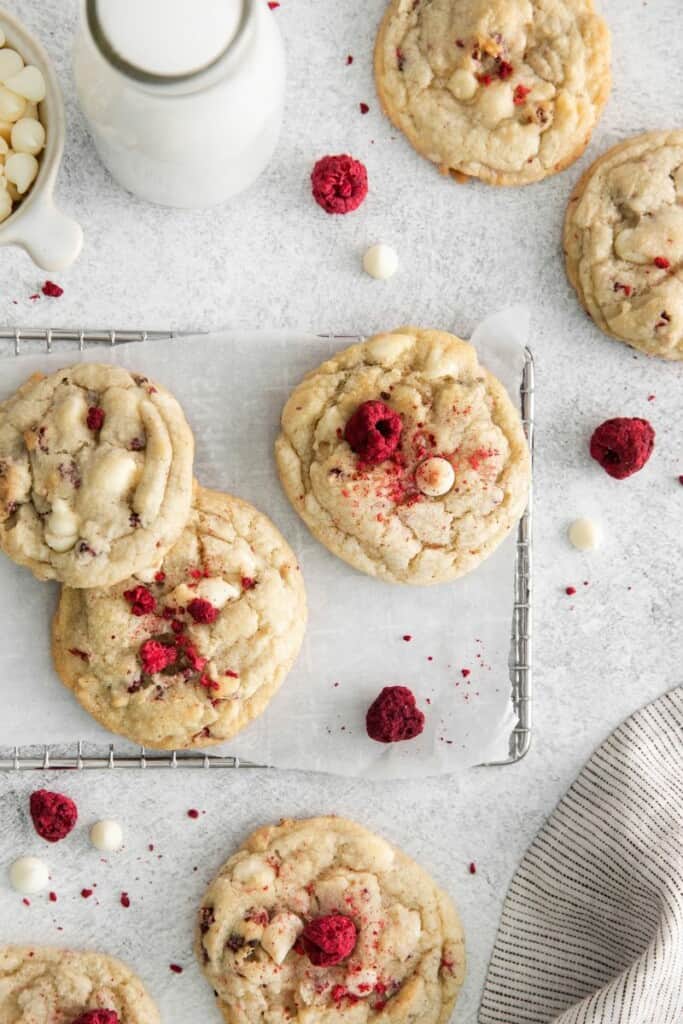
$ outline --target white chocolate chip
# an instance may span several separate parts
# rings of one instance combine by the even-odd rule
[[[4,221],[12,212],[12,199],[3,182],[2,188],[0,188],[0,222]]]
[[[36,156],[45,146],[45,129],[39,120],[28,117],[22,117],[12,127],[11,141],[12,147],[16,152],[26,153]]]
[[[13,153],[6,158],[5,167],[5,172],[7,180],[15,184],[20,195],[24,194],[37,176],[39,164],[34,155],[26,153]]]
[[[115,450],[107,454],[101,461],[92,477],[93,485],[107,493],[117,497],[122,497],[130,491],[138,478],[140,473],[140,468],[135,458],[131,455]]]
[[[47,864],[38,858],[27,856],[15,860],[9,870],[9,879],[12,886],[16,891],[25,894],[35,894],[46,888],[49,880],[49,870]]]
[[[475,95],[478,85],[476,78],[470,71],[460,68],[454,72],[449,81],[448,88],[458,100],[466,100],[470,99]]]
[[[578,518],[570,524],[568,531],[568,536],[571,543],[575,548],[585,551],[594,549],[598,547],[601,539],[599,526],[593,520],[586,518]]]
[[[74,431],[78,426],[84,423],[87,411],[87,404],[80,392],[66,396],[57,406],[54,413],[55,424],[61,434],[68,435]]]
[[[46,89],[44,77],[41,71],[36,66],[28,65],[11,77],[5,79],[5,84],[8,89],[27,100],[38,103],[45,99]]]
[[[378,280],[387,280],[395,274],[398,268],[399,262],[397,253],[391,246],[380,243],[369,248],[363,256],[363,267],[367,274]]]
[[[169,596],[169,600],[171,600],[173,605],[180,607],[186,607],[196,596],[196,590],[191,588],[188,584],[182,583],[177,586]]]
[[[278,966],[283,963],[287,955],[296,942],[304,927],[303,923],[298,916],[288,911],[284,911],[275,915],[264,931],[261,940],[261,945]]]
[[[265,889],[272,885],[276,876],[272,867],[262,858],[256,855],[251,855],[238,862],[233,869],[233,880],[247,888]]]
[[[401,904],[395,904],[388,912],[384,931],[380,943],[380,948],[390,958],[396,958],[402,961],[406,960],[414,951],[421,937],[422,929],[420,914],[416,911],[409,910]]]
[[[348,881],[342,876],[334,876],[329,878],[318,881],[315,886],[314,893],[321,915],[329,914],[344,906],[345,898],[348,888]]]
[[[220,578],[210,577],[201,580],[196,589],[195,594],[201,598],[210,602],[215,608],[220,610],[230,601],[237,599],[240,595],[240,589],[237,587]]]
[[[497,82],[485,87],[481,91],[478,102],[479,113],[486,127],[495,128],[502,120],[512,117],[515,108],[514,103],[513,92],[509,84],[504,82]]]
[[[103,852],[114,852],[120,850],[123,844],[123,830],[120,824],[114,820],[104,819],[94,824],[90,831],[90,839],[93,846],[97,849]]]
[[[431,497],[441,497],[448,493],[453,487],[455,480],[455,474],[452,464],[446,459],[434,456],[424,460],[418,467],[416,471],[416,482],[419,490],[425,495]]]
[[[24,61],[20,54],[11,48],[4,48],[0,50],[0,82],[4,84],[9,78],[18,74],[24,68]]]
[[[24,115],[26,107],[26,100],[9,89],[5,86],[0,86],[0,121],[7,122],[15,122]]]
[[[69,550],[75,543],[78,537],[79,525],[79,520],[65,499],[55,498],[51,511],[46,520],[45,533],[46,542],[54,551],[61,552]]]
[[[354,870],[362,870],[374,873],[381,873],[388,870],[393,864],[395,857],[394,851],[387,842],[376,836],[366,836],[350,844],[344,849],[344,862]]]

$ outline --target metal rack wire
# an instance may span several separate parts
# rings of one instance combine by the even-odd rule
[[[0,747],[0,771],[114,769],[227,769],[266,768],[270,766],[232,756],[190,751],[148,751],[143,747],[129,752],[112,744],[96,747],[79,741],[69,745],[43,745]],[[528,507],[518,526],[509,666],[512,699],[516,722],[510,737],[509,756],[501,761],[489,762],[479,767],[491,767],[513,764],[522,759],[529,750],[532,732],[532,495],[530,491]],[[0,356],[55,352],[55,346],[76,346],[80,352],[90,345],[114,346],[119,344],[155,341],[206,333],[198,330],[178,332],[167,330],[111,330],[6,327],[0,329]],[[523,425],[533,459],[534,437],[534,362],[531,350],[527,347],[520,391],[520,408]],[[354,339],[358,337],[324,333],[320,337]]]

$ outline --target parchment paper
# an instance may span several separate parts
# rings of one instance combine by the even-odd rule
[[[197,441],[195,473],[204,485],[237,494],[267,512],[288,539],[300,559],[308,594],[309,626],[300,659],[264,715],[226,746],[208,749],[283,768],[316,770],[355,776],[416,777],[457,771],[480,762],[506,758],[514,720],[508,666],[512,614],[515,535],[472,574],[452,584],[423,588],[387,584],[356,573],[316,542],[290,507],[279,485],[272,451],[281,409],[294,383],[331,353],[353,342],[288,331],[239,332],[219,331],[206,335],[114,347],[96,346],[82,353],[63,348],[55,354],[9,356],[0,361],[0,398],[10,393],[33,371],[50,372],[79,360],[114,362],[158,379],[176,395],[186,411]],[[118,751],[137,749],[95,724],[60,683],[50,661],[49,623],[56,601],[58,586],[39,581],[0,555],[0,611],[4,641],[0,647],[3,711],[0,722],[0,746],[114,742]],[[528,311],[517,307],[485,320],[472,336],[482,362],[506,384],[517,406],[528,328]],[[369,740],[364,729],[365,710],[383,686],[409,685],[427,716],[426,732],[416,740],[388,747]]]

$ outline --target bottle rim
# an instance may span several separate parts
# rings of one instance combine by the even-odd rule
[[[240,46],[255,15],[256,0],[243,0],[241,16],[234,34],[223,50],[207,63],[188,72],[166,75],[145,70],[122,57],[110,43],[102,27],[97,11],[97,0],[85,0],[85,20],[91,37],[102,57],[113,67],[126,77],[146,86],[171,86],[187,84],[206,85],[221,66]]]

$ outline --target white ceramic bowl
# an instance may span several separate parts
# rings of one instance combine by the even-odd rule
[[[43,74],[46,82],[46,98],[39,106],[40,116],[46,130],[46,146],[39,158],[39,172],[27,195],[0,225],[0,245],[14,244],[24,248],[39,267],[51,271],[62,270],[75,261],[81,250],[83,238],[82,229],[77,222],[63,214],[55,205],[53,193],[63,151],[65,135],[65,121],[62,95],[51,61],[40,43],[7,11],[0,9],[0,26],[6,35],[6,43],[21,55],[25,63],[37,66]]]

